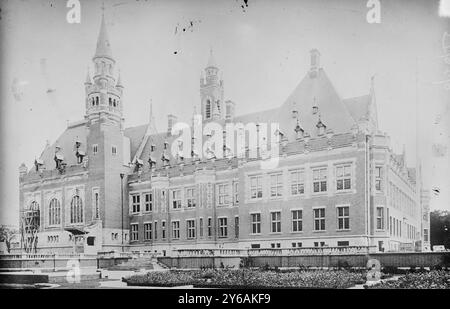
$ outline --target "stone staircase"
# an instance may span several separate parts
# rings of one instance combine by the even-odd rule
[[[145,269],[146,270],[150,270],[154,269],[154,264],[157,262],[153,259],[148,257],[141,257],[137,258],[133,258],[127,261],[122,263],[108,268],[108,270],[121,270],[119,271],[129,270],[133,271]]]

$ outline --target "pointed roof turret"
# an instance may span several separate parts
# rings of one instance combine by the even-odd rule
[[[207,66],[207,68],[210,67],[218,68],[216,64],[215,58],[214,57],[212,47],[210,50],[210,54]]]
[[[89,69],[87,69],[87,72],[85,84],[87,85],[92,84],[91,78],[90,76]]]
[[[123,88],[122,82],[121,79],[121,73],[119,69],[119,72],[117,82],[116,87],[120,87]]]
[[[96,52],[94,58],[96,58],[105,57],[113,60],[111,49],[111,46],[107,31],[106,26],[104,15],[104,13],[103,12],[100,30],[97,42]]]

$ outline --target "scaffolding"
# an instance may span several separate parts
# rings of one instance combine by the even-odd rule
[[[38,234],[40,225],[40,217],[39,204],[33,202],[28,209],[23,210],[21,214],[21,239],[22,249],[27,253],[37,253]]]

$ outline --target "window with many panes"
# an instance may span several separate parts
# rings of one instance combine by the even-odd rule
[[[150,193],[145,193],[144,196],[144,208],[146,212],[148,212],[152,211],[152,194]]]
[[[161,221],[161,225],[162,239],[165,239],[166,237],[166,221]]]
[[[227,218],[225,217],[221,217],[223,218],[218,218],[219,232],[219,238],[224,238],[228,236],[227,223]]]
[[[187,207],[190,208],[194,208],[196,206],[195,189],[193,188],[187,188],[186,191],[186,199]]]
[[[327,190],[327,169],[325,168],[322,168],[318,169],[314,169],[313,172],[313,192],[317,193],[318,192],[326,192]]]
[[[376,210],[376,225],[377,229],[382,230],[384,229],[384,207],[377,207]]]
[[[314,220],[314,230],[317,231],[321,231],[325,230],[325,208],[317,208],[313,210]]]
[[[139,237],[138,238],[139,233],[138,224],[131,224],[131,241],[138,241]]]
[[[376,166],[375,169],[375,188],[377,191],[381,191],[382,189],[382,167],[380,166]]]
[[[139,213],[140,211],[140,196],[139,194],[135,194],[133,195],[132,196],[132,213]]]
[[[302,210],[294,210],[291,212],[292,216],[292,232],[298,232],[302,231]]]
[[[349,208],[348,206],[338,206],[337,209],[338,230],[346,230],[350,229],[350,225]]]
[[[180,209],[181,207],[181,190],[173,190],[172,193],[172,205],[173,209]]]
[[[156,220],[154,223],[154,239],[156,240],[158,236],[158,223]]]
[[[196,231],[195,224],[195,220],[193,219],[188,219],[190,220],[186,220],[187,230],[187,237],[188,239],[192,239],[196,237],[195,233]]]
[[[351,165],[341,165],[336,167],[336,190],[338,191],[351,189]]]
[[[144,240],[151,240],[152,238],[152,223],[144,223]]]
[[[208,237],[210,237],[212,236],[212,218],[210,217],[209,216],[208,221],[207,227]]]
[[[274,233],[280,233],[281,231],[281,212],[277,211],[278,212],[272,212],[270,213],[271,219],[271,232]]]
[[[237,216],[235,216],[234,228],[235,230],[235,238],[239,238],[239,217]]]
[[[291,177],[291,195],[295,196],[297,195],[304,194],[304,171],[302,170],[296,170],[298,171],[293,171],[290,173]]]
[[[219,184],[218,187],[218,204],[219,206],[223,206],[229,204],[229,185],[227,184]]]
[[[428,242],[429,240],[429,233],[428,229],[424,229],[423,231],[424,241]]]
[[[262,198],[263,194],[262,187],[262,176],[253,176],[251,177],[250,178],[250,198],[253,199],[257,199]]]
[[[251,214],[251,222],[252,234],[260,234],[261,232],[261,214],[259,213],[255,213]]]
[[[283,179],[282,174],[272,174],[274,175],[270,175],[270,196],[273,197],[281,197],[283,192]]]
[[[180,237],[180,222],[178,221],[172,221],[172,239],[179,239]]]

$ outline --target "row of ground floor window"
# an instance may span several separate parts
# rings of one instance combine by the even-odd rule
[[[165,220],[144,221],[143,223],[130,223],[130,241],[134,242],[139,241],[163,240],[168,238],[173,239],[185,239],[190,240],[200,238],[217,236],[219,238],[239,238],[239,229],[240,219],[238,215],[231,218],[224,216],[218,216],[215,226],[213,223],[213,217],[207,217],[193,218],[182,220],[172,219],[169,223]],[[282,233],[282,227],[286,224],[282,220],[281,211],[271,211],[269,214],[269,220],[263,220],[261,212],[249,213],[250,220],[246,226],[249,226],[249,235],[262,235],[263,224],[268,224],[270,234]],[[404,236],[410,239],[416,239],[415,227],[407,224],[406,231],[408,232],[403,235],[402,230],[404,230],[403,223],[390,217],[387,224],[385,222],[384,207],[377,207],[376,216],[376,230],[385,230],[385,226],[387,226],[391,235],[400,237]],[[340,206],[336,208],[336,229],[339,231],[350,231],[351,227],[350,211],[349,206]],[[326,231],[327,225],[326,211],[325,207],[313,208],[312,217],[312,227],[313,231]],[[309,220],[303,217],[303,209],[294,209],[290,211],[289,232],[293,233],[298,232],[303,232],[304,228],[304,220]],[[286,229],[284,226],[283,229],[286,233]]]

